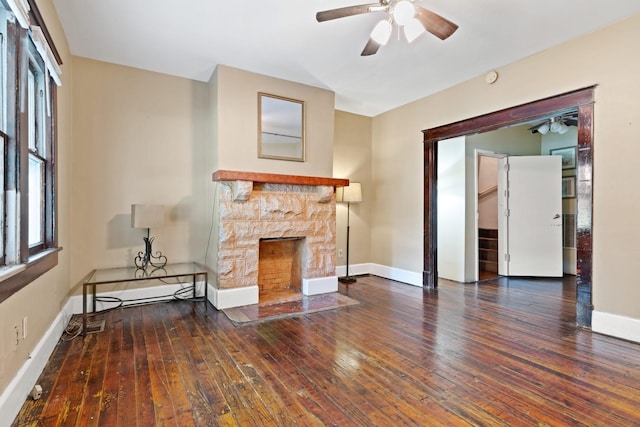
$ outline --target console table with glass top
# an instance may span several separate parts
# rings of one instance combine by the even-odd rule
[[[83,282],[83,324],[82,334],[86,336],[87,326],[87,318],[96,314],[96,305],[97,301],[114,302],[114,300],[109,298],[101,299],[97,294],[97,285],[152,280],[157,280],[165,284],[164,279],[175,278],[191,277],[193,282],[193,299],[196,299],[196,281],[199,276],[204,279],[204,295],[203,300],[206,314],[208,301],[208,275],[207,270],[196,263],[183,263],[181,264],[169,264],[159,268],[149,267],[145,269],[133,267],[102,269],[93,270]],[[172,296],[139,298],[127,300],[118,298],[119,307],[132,306],[175,299],[175,294]],[[87,300],[89,291],[92,301],[92,312],[88,314]]]

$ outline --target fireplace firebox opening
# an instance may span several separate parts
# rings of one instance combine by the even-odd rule
[[[304,237],[293,237],[291,238],[261,238],[259,244],[258,282],[259,292],[259,299],[261,303],[266,301],[287,299],[288,297],[300,294],[302,290],[302,262],[304,243]]]

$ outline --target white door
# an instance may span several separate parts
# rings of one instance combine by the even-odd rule
[[[561,184],[561,156],[512,156],[499,160],[498,190],[500,195],[499,210],[499,225],[501,240],[499,274],[509,276],[561,277],[563,273],[562,258],[562,207]]]

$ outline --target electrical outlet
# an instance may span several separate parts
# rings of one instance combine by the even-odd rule
[[[42,391],[43,391],[42,387],[38,384],[36,384],[33,388],[31,392],[31,396],[33,400],[39,400],[42,395]]]
[[[343,251],[342,249],[338,249],[338,257],[341,258],[343,257]]]
[[[17,348],[20,342],[19,339],[20,335],[19,333],[19,329],[17,325],[14,325],[15,344],[15,348]]]

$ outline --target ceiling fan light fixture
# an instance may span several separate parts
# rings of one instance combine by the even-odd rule
[[[546,122],[544,123],[538,127],[537,131],[541,134],[544,135],[548,133],[550,129],[550,127],[549,122]]]
[[[378,22],[372,31],[370,36],[372,40],[381,45],[386,45],[389,39],[392,32],[392,24],[387,20],[385,19]]]
[[[561,122],[556,119],[557,118],[552,118],[551,120],[550,127],[550,131],[556,133],[557,133],[560,131],[561,127]]]
[[[394,20],[398,25],[403,26],[407,25],[416,15],[416,11],[413,3],[407,0],[401,0],[396,3],[393,9],[392,15]]]
[[[319,23],[336,19],[382,11],[387,16],[383,21],[377,22],[371,33],[370,37],[360,55],[367,56],[375,55],[380,47],[387,44],[396,25],[398,30],[398,39],[402,38],[401,34],[403,30],[407,41],[411,43],[424,32],[430,33],[441,40],[446,40],[458,29],[458,25],[432,11],[421,6],[416,6],[417,0],[378,0],[378,3],[363,4],[342,7],[316,12],[316,19]]]
[[[423,26],[416,18],[412,18],[405,24],[404,29],[404,33],[408,43],[411,43],[422,34],[426,31]]]
[[[561,122],[560,121],[560,125],[558,128],[557,132],[558,134],[562,134],[566,133],[569,129],[567,125],[565,123]]]

